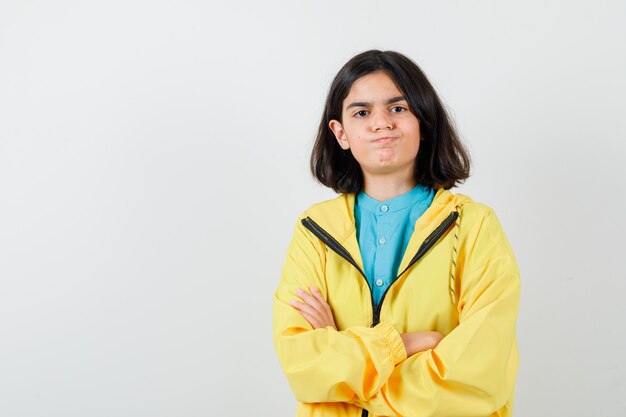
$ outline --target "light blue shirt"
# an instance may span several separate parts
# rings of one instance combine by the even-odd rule
[[[357,236],[365,273],[375,302],[378,305],[384,293],[396,278],[401,261],[413,231],[415,222],[426,210],[431,205],[435,194],[434,188],[418,185],[406,193],[388,200],[381,202],[370,197],[362,191],[357,196],[355,202],[355,217]]]

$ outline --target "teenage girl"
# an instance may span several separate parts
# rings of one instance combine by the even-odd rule
[[[469,157],[433,87],[419,67],[408,58],[398,52],[371,50],[355,56],[340,70],[331,85],[311,157],[313,177],[340,194],[336,198],[313,205],[298,218],[273,304],[274,341],[280,362],[298,402],[297,416],[385,416],[448,417],[511,416],[518,357],[515,330],[519,301],[519,271],[511,249],[493,210],[463,195],[448,191],[469,176]]]

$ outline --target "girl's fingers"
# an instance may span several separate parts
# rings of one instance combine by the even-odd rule
[[[307,304],[311,306],[321,314],[324,314],[324,307],[319,301],[319,300],[312,295],[305,291],[297,287],[296,291],[297,295]]]
[[[297,309],[302,312],[303,311],[310,315],[318,315],[319,313],[312,307],[306,303],[295,300],[290,300],[290,304]]]
[[[319,291],[315,286],[310,286],[310,294],[300,288],[296,288],[296,293],[303,301],[291,300],[290,302],[293,307],[297,309],[300,314],[315,328],[320,328],[330,326],[336,330],[334,319],[330,306]]]
[[[301,315],[309,322],[314,329],[319,329],[317,328],[323,327],[318,321],[316,318],[317,317],[313,317],[306,313],[301,311]]]
[[[327,305],[326,301],[323,297],[319,291],[315,286],[312,286],[310,287],[311,295],[318,300],[321,304],[325,304]]]
[[[300,290],[305,294],[311,297],[311,302],[315,304],[319,311],[326,311],[330,309],[330,307],[319,291],[315,286],[311,286],[309,290],[310,290],[310,293],[308,294],[304,291]]]
[[[330,306],[319,291],[315,286],[311,286],[311,294],[317,299],[323,310],[323,312],[325,316],[330,322],[334,323],[334,318]]]
[[[322,307],[325,313],[327,314],[331,312],[331,310],[330,306],[326,300],[324,299],[322,295],[319,291],[315,286],[311,286],[311,293],[313,297],[317,299],[318,302]]]
[[[318,324],[323,321],[323,316],[315,309],[306,303],[300,302],[295,300],[291,300],[290,304],[300,312],[303,316],[306,315],[311,318]]]
[[[315,286],[311,286],[311,293],[318,301],[321,305],[323,309],[324,313],[324,318],[323,322],[326,326],[330,325],[332,327],[336,330],[336,326],[332,310],[329,304],[323,297],[319,290]]]

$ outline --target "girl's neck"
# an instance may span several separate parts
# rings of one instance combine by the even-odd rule
[[[385,201],[403,194],[411,190],[416,186],[416,182],[412,175],[408,176],[404,174],[394,173],[386,175],[369,175],[364,173],[364,192],[370,197],[379,201]]]

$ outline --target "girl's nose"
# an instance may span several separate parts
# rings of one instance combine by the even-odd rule
[[[374,130],[378,130],[387,128],[388,129],[392,129],[392,122],[388,115],[383,112],[379,112],[373,116],[373,122],[372,126]]]

